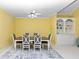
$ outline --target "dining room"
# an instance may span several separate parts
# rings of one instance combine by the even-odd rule
[[[34,1],[30,0],[12,0],[13,1],[8,0],[8,1],[3,0],[1,1],[0,2],[0,59],[76,59],[76,57],[79,58],[79,51],[78,53],[79,47],[79,1],[77,0],[54,0],[32,0]]]

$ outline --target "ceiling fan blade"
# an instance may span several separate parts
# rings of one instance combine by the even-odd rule
[[[36,13],[35,9],[34,11],[33,9],[31,13]]]
[[[35,15],[41,15],[41,13],[35,13]]]

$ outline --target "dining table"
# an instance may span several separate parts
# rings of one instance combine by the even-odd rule
[[[22,36],[17,37],[14,41],[14,44],[16,46],[14,46],[16,50],[17,46],[17,45],[21,45],[22,47],[22,43],[23,39],[22,41]],[[43,42],[47,42],[47,44],[48,48],[47,48],[49,51],[50,43],[50,39],[49,41],[48,37],[41,37],[41,44],[42,46]],[[30,45],[34,45],[34,36],[30,36],[30,41],[29,39]]]

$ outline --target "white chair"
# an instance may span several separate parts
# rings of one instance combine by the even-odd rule
[[[12,37],[13,39],[13,44],[15,51],[18,47],[19,48],[21,49],[22,43],[22,37],[15,37],[17,36],[13,33]]]
[[[49,43],[48,41],[48,50],[50,50],[51,46],[51,41],[52,37],[50,33],[48,36]]]
[[[41,37],[37,35],[35,35],[34,38],[34,50],[38,49],[41,50]]]
[[[40,44],[42,44],[42,48],[45,49],[50,50],[51,46],[51,34],[49,34],[48,37],[42,37],[42,41],[41,39],[42,43]]]
[[[24,35],[22,41],[23,39],[22,44],[23,50],[26,49],[30,50],[30,40],[29,42],[30,38],[29,40],[29,35]]]
[[[16,46],[15,39],[16,41],[16,36],[13,32],[12,38],[13,40],[13,46],[16,51]]]

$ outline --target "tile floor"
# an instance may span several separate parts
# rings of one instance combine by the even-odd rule
[[[64,59],[79,59],[79,47],[78,47],[75,45],[61,45],[63,46],[59,46],[55,47],[55,49],[60,55],[64,57]]]
[[[49,51],[45,50],[37,51],[32,50],[30,51],[23,51],[19,50],[15,51],[12,47],[10,50],[5,53],[5,54],[0,57],[0,59],[64,59],[59,53],[52,49]]]

